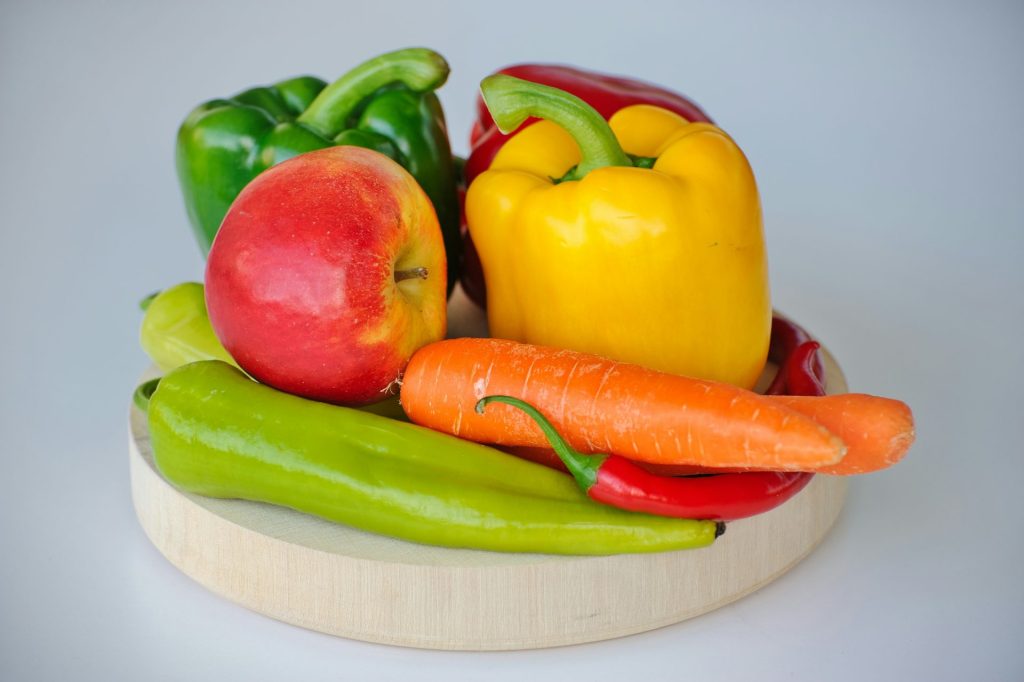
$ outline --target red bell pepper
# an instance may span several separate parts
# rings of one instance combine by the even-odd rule
[[[670,90],[644,82],[561,65],[533,64],[520,64],[503,68],[499,72],[566,91],[579,97],[592,106],[606,119],[624,107],[636,104],[650,104],[672,111],[692,122],[711,122],[710,118],[694,102]],[[495,125],[482,99],[478,95],[477,102],[478,119],[474,124],[471,135],[471,153],[465,164],[464,181],[467,188],[474,178],[489,168],[499,150],[509,138],[538,119],[529,119],[513,133],[503,134]],[[480,261],[468,233],[464,231],[464,266],[461,283],[468,296],[482,307],[486,305],[486,290]]]

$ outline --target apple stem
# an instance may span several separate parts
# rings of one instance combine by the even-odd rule
[[[395,282],[400,282],[404,280],[417,278],[422,279],[427,279],[429,273],[427,267],[418,267],[407,270],[396,271],[394,275]]]

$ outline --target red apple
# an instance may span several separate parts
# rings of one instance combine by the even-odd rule
[[[444,337],[446,327],[446,264],[442,236],[434,209],[412,175],[389,158],[372,150],[343,146],[309,152],[272,167],[253,180],[234,201],[221,226],[210,251],[206,271],[206,300],[212,327],[225,348],[245,371],[261,382],[294,394],[333,403],[359,405],[378,401],[394,391],[400,374],[414,350]]]

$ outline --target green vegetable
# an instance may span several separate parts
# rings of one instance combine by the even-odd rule
[[[140,333],[141,345],[146,353],[161,370],[165,372],[194,361],[216,359],[236,364],[217,338],[211,326],[205,305],[203,284],[187,281],[160,292],[153,297],[148,297]]]
[[[443,111],[434,90],[445,83],[449,70],[444,58],[430,49],[414,48],[383,54],[360,65],[329,85],[317,78],[304,76],[245,91],[227,99],[216,99],[197,106],[187,117],[178,131],[176,154],[178,174],[190,220],[203,253],[208,252],[217,231],[233,200],[254,177],[270,166],[309,151],[337,145],[352,145],[373,149],[389,156],[412,173],[434,205],[443,233],[447,253],[449,293],[459,277],[461,257],[460,221],[455,172]]]
[[[566,475],[484,446],[416,426],[349,409],[302,399],[253,382],[235,368],[216,360],[186,365],[139,389],[136,400],[147,412],[155,464],[166,479],[186,491],[214,497],[247,499],[285,506],[368,531],[426,544],[500,551],[569,554],[607,554],[662,551],[704,546],[713,542],[720,527],[715,522],[674,519],[622,511],[591,502]]]
[[[205,360],[220,360],[238,366],[217,338],[209,320],[204,295],[204,286],[200,283],[186,282],[146,297],[141,305],[145,311],[140,333],[141,345],[149,357],[164,373],[188,363]],[[390,418],[408,421],[399,403],[399,397],[395,396],[357,409]]]

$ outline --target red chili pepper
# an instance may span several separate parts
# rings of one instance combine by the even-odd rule
[[[785,502],[806,486],[813,474],[797,472],[753,472],[692,477],[665,477],[652,474],[626,458],[611,454],[586,455],[571,448],[543,415],[529,403],[509,396],[488,396],[477,402],[476,409],[481,413],[488,402],[501,402],[521,409],[535,420],[566,467],[586,494],[596,501],[627,510],[672,517],[728,521],[747,517],[767,511]]]
[[[786,374],[787,390],[788,395],[824,396],[826,392],[824,386],[814,372],[815,361],[819,359],[820,344],[815,341],[808,341],[797,347],[784,366]]]
[[[711,122],[710,118],[691,100],[670,90],[645,82],[562,65],[534,64],[520,64],[503,68],[499,72],[566,91],[579,97],[592,106],[606,119],[624,107],[635,104],[650,104],[671,110],[691,122]],[[531,117],[515,131],[507,135],[498,130],[482,98],[477,97],[478,120],[474,123],[471,135],[471,153],[464,167],[464,180],[466,187],[480,174],[490,167],[497,153],[507,140],[537,120]],[[482,307],[486,307],[486,289],[481,265],[473,243],[465,231],[464,236],[464,265],[461,280],[464,290],[471,299]]]
[[[825,395],[825,373],[819,345],[802,327],[776,313],[773,317],[768,358],[779,366],[779,370],[766,392],[770,395],[786,394],[791,395]]]

